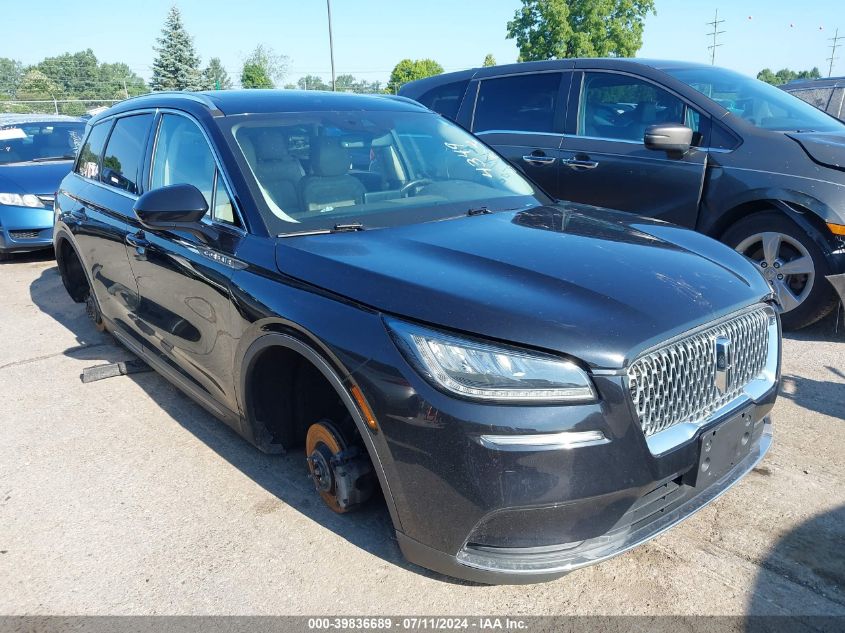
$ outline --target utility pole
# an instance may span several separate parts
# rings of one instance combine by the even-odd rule
[[[838,59],[835,55],[839,40],[845,40],[845,35],[841,36],[838,35],[838,29],[837,27],[834,37],[828,39],[833,42],[830,47],[832,50],[830,58],[826,61],[830,61],[828,76],[829,78],[832,74],[832,71],[835,60]]]
[[[333,49],[332,24],[331,11],[331,0],[327,0],[328,25],[329,29],[330,57],[331,61],[332,83],[332,90],[336,91],[335,73],[335,69]]]
[[[725,19],[719,20],[718,15],[718,8],[715,14],[714,21],[705,23],[713,28],[712,32],[707,34],[708,36],[712,36],[712,44],[708,48],[711,52],[711,65],[715,65],[715,58],[716,48],[722,45],[721,43],[717,43],[717,37],[726,32],[723,30],[718,30],[719,25],[725,22]]]

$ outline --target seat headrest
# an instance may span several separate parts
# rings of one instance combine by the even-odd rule
[[[312,139],[311,146],[311,163],[314,176],[336,176],[346,174],[350,165],[350,158],[348,150],[341,145],[339,138],[331,137],[317,137]]]
[[[281,130],[265,129],[252,136],[252,140],[258,160],[282,160],[287,159],[289,155],[288,146],[288,140],[285,134]]]

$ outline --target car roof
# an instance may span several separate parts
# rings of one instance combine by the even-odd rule
[[[785,90],[819,88],[830,87],[840,87],[845,86],[845,76],[841,77],[833,77],[814,79],[806,79],[794,80],[780,86],[779,87]]]
[[[47,114],[29,114],[7,113],[0,113],[0,126],[8,126],[32,123],[65,122],[70,122],[85,123],[85,120],[81,118],[63,115]]]
[[[183,91],[163,92],[154,92],[124,100],[92,118],[91,123],[115,114],[143,108],[180,107],[190,110],[205,109],[215,116],[223,116],[244,114],[325,111],[404,111],[423,112],[428,111],[422,105],[404,97],[382,94],[359,94],[324,91],[309,91],[273,89],[245,89],[192,92]]]
[[[631,69],[633,65],[650,67],[660,71],[679,69],[712,68],[712,66],[698,62],[636,58],[568,58],[552,60],[523,62],[486,67],[480,67],[438,75],[403,84],[400,94],[417,97],[432,87],[450,82],[510,74],[517,74],[555,70],[563,70],[587,67],[594,65],[604,68]]]

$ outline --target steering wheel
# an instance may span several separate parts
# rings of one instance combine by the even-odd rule
[[[426,178],[421,178],[410,181],[400,188],[400,197],[411,197],[411,191],[414,191],[414,195],[416,195],[416,189],[428,184],[432,184],[433,180]]]

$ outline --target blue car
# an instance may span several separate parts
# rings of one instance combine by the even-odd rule
[[[56,115],[36,115],[0,114],[0,261],[10,258],[13,253],[27,252],[52,247],[53,205],[54,194],[63,177],[69,172],[85,128],[85,121],[79,118]]]

